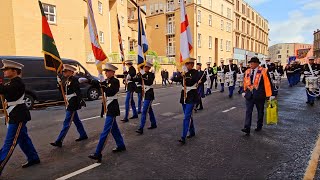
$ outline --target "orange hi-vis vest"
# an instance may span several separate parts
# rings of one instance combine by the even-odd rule
[[[254,89],[258,90],[259,86],[259,84],[262,77],[264,81],[265,93],[266,93],[266,97],[268,97],[272,96],[272,93],[271,84],[267,74],[267,69],[263,68],[264,67],[259,66],[257,71],[256,74],[254,81],[253,79],[253,84],[251,84],[251,78],[250,80],[251,70],[253,69],[250,69],[246,70],[244,80],[244,90],[245,92],[248,88],[251,91],[255,90]]]

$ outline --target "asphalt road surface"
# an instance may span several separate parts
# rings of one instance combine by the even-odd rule
[[[78,112],[90,139],[80,142],[74,142],[78,135],[74,124],[70,129],[61,148],[55,148],[48,144],[54,141],[60,132],[65,115],[63,106],[55,106],[39,108],[32,110],[32,121],[28,122],[29,133],[41,159],[41,164],[25,169],[21,169],[21,164],[25,162],[25,158],[18,145],[15,151],[2,174],[2,179],[49,179],[53,179],[70,177],[70,179],[213,179],[221,180],[226,179],[302,179],[305,173],[319,133],[319,124],[320,118],[319,113],[320,103],[316,102],[314,107],[307,106],[305,102],[305,91],[302,86],[289,88],[284,84],[279,96],[279,124],[271,126],[265,125],[262,132],[253,132],[257,123],[253,122],[252,133],[248,138],[239,130],[243,128],[245,113],[245,102],[241,95],[236,94],[232,99],[228,98],[227,91],[224,93],[216,92],[204,99],[204,110],[194,114],[196,132],[196,136],[187,142],[183,147],[177,142],[181,134],[183,113],[179,102],[181,87],[174,87],[160,88],[155,90],[156,99],[153,106],[158,124],[158,128],[153,130],[146,130],[142,136],[135,133],[139,123],[138,119],[132,120],[124,125],[120,120],[124,113],[124,93],[119,98],[122,115],[117,120],[127,148],[126,152],[115,154],[110,150],[116,146],[111,135],[103,154],[103,160],[100,165],[86,156],[94,152],[104,124],[104,119],[100,118],[101,101],[87,102],[87,107]],[[1,122],[0,142],[3,142],[6,132],[6,126]],[[320,179],[318,170],[315,178]],[[151,125],[148,120],[146,126]],[[254,112],[254,121],[257,116]]]

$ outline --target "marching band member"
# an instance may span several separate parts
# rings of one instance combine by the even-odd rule
[[[228,82],[229,88],[229,97],[230,99],[233,95],[233,92],[235,88],[236,76],[238,72],[238,68],[236,64],[233,64],[233,60],[231,57],[229,60],[229,65],[226,65],[225,67],[225,71],[226,77],[229,73],[231,81]],[[233,83],[232,81],[233,79]]]
[[[185,81],[184,83],[183,76],[178,76],[180,77],[173,78],[173,81],[180,82],[182,83],[182,89],[181,93],[180,102],[182,105],[184,114],[183,125],[183,130],[181,138],[179,141],[182,145],[186,143],[186,137],[191,138],[195,135],[195,131],[193,119],[192,114],[194,107],[198,100],[198,95],[196,86],[198,81],[198,74],[197,70],[194,69],[194,63],[195,59],[194,58],[190,58],[189,60],[185,65],[188,71],[185,74]],[[186,94],[184,91],[184,84],[186,87]],[[189,131],[189,135],[187,137],[187,135]]]
[[[207,63],[207,69],[206,67],[204,71],[206,74],[206,94],[204,95],[208,95],[211,94],[212,86],[214,78],[214,72],[212,67],[210,67],[211,62],[207,62],[206,65]]]
[[[287,78],[289,85],[289,87],[293,87],[294,83],[293,77],[294,69],[292,61],[291,63],[287,64],[285,68],[285,70]]]
[[[224,60],[221,60],[221,65],[217,68],[218,78],[219,83],[220,81],[221,89],[220,91],[221,93],[224,92],[224,79],[225,81],[224,77],[225,69]]]
[[[308,79],[311,77],[317,77],[319,74],[320,67],[316,64],[314,62],[315,57],[309,57],[309,63],[304,65],[303,69],[304,73],[304,77],[303,82],[306,83],[306,87],[307,101],[306,103],[312,106],[314,105],[315,98],[316,94],[308,86],[309,84]],[[314,82],[317,83],[319,82]]]
[[[125,115],[124,119],[120,120],[123,121],[125,123],[129,121],[128,118],[130,106],[131,104],[131,110],[132,108],[133,116],[129,119],[133,119],[138,118],[137,110],[136,109],[135,102],[133,96],[134,91],[135,93],[136,88],[136,84],[132,80],[136,75],[136,70],[133,66],[132,60],[126,60],[125,63],[128,68],[127,82],[126,98],[125,103]]]
[[[204,91],[204,84],[207,79],[206,78],[206,73],[203,71],[201,69],[202,64],[201,63],[197,63],[196,69],[198,72],[198,79],[197,86],[198,98],[199,98],[198,102],[195,107],[195,112],[197,112],[197,110],[203,110],[202,98],[206,97],[205,96]]]
[[[258,113],[258,118],[256,131],[262,131],[264,112],[264,106],[266,98],[268,98],[271,100],[275,98],[272,95],[272,90],[269,75],[266,69],[258,65],[261,63],[257,57],[253,57],[249,62],[250,66],[250,69],[246,70],[244,80],[244,91],[243,96],[246,100],[246,117],[245,122],[244,129],[240,130],[250,136],[250,131],[252,119],[252,114],[254,106],[255,105],[257,109]]]
[[[144,70],[140,73],[142,73],[142,78],[144,82],[144,98],[142,112],[140,126],[138,130],[136,132],[140,134],[143,134],[143,130],[146,122],[147,114],[148,112],[149,114],[151,125],[148,129],[153,129],[157,128],[156,118],[155,117],[152,106],[152,103],[155,98],[154,99],[154,94],[153,87],[152,87],[155,77],[154,73],[150,71],[150,70],[153,65],[152,63],[148,62],[147,61],[143,68]]]
[[[96,148],[96,149],[95,153],[88,156],[90,158],[96,160],[98,160],[98,162],[101,162],[102,156],[102,152],[105,146],[109,133],[110,131],[112,135],[115,140],[117,147],[112,151],[115,152],[121,152],[126,150],[126,147],[124,143],[123,138],[117,124],[116,117],[121,115],[120,114],[120,110],[117,95],[119,91],[120,85],[120,81],[116,78],[114,76],[115,72],[118,68],[113,65],[110,63],[106,63],[106,66],[104,70],[107,78],[106,79],[102,84],[102,88],[104,93],[105,93],[107,101],[107,114],[105,122],[104,128],[100,136],[99,142]]]
[[[28,134],[26,123],[31,120],[31,115],[24,102],[25,89],[25,85],[20,77],[24,65],[13,61],[7,60],[2,60],[3,66],[1,69],[3,72],[5,77],[10,79],[9,83],[0,84],[0,94],[3,95],[7,103],[6,112],[7,110],[8,118],[9,122],[6,122],[8,127],[7,133],[2,147],[0,153],[0,175],[11,156],[17,144],[18,144],[23,152],[27,157],[27,162],[21,166],[24,168],[40,163],[40,159]]]
[[[302,79],[300,79],[302,71],[301,66],[299,61],[295,61],[294,66],[293,64],[294,70],[294,85],[297,85],[300,81]]]
[[[275,64],[275,69],[277,73],[280,73],[278,74],[282,77],[284,74],[284,70],[282,64],[281,66],[281,62],[282,61],[278,60],[274,62]]]
[[[268,70],[269,76],[272,83],[272,91],[274,96],[277,96],[278,92],[278,87],[275,86],[279,86],[280,85],[275,83],[276,81],[276,76],[278,75],[276,71],[276,66],[275,64],[271,62],[271,58],[270,57],[266,57],[265,60],[266,62],[266,66],[262,66],[264,67]]]
[[[49,143],[53,146],[58,147],[62,147],[62,143],[64,139],[67,134],[70,127],[72,123],[73,122],[77,128],[78,133],[79,131],[80,137],[74,141],[80,141],[88,139],[87,133],[86,133],[82,123],[78,115],[77,110],[81,109],[82,106],[85,106],[84,102],[82,99],[80,87],[81,79],[78,78],[74,76],[74,72],[76,72],[77,68],[73,66],[68,64],[63,64],[63,75],[66,79],[65,83],[63,83],[67,101],[66,116],[63,125],[63,127],[58,137],[55,142],[51,143]],[[57,79],[60,85],[61,81],[62,82],[60,78],[58,77]]]
[[[140,72],[138,72],[134,78],[138,81],[135,81],[136,87],[136,88],[135,92],[137,93],[138,103],[137,111],[139,111],[136,113],[141,114],[142,102],[142,80],[141,76],[142,76]]]
[[[244,74],[247,69],[247,68],[243,66],[243,62],[240,62],[238,70],[239,70],[237,74],[240,76],[244,77]],[[241,94],[243,93],[243,78],[242,81],[239,82],[239,89],[238,93]]]

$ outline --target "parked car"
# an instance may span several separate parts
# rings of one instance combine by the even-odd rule
[[[50,101],[56,101],[63,100],[61,93],[57,86],[57,76],[55,72],[45,69],[43,57],[33,57],[11,56],[0,56],[0,60],[2,59],[6,59],[15,61],[24,65],[22,75],[22,79],[26,86],[25,101],[28,108],[31,109],[35,103],[40,103]],[[94,100],[98,99],[100,95],[100,91],[98,85],[92,85],[87,83],[83,83],[80,85],[83,98],[90,100]],[[93,76],[78,62],[74,60],[68,59],[62,59],[63,64],[70,64],[76,66],[78,70],[75,75],[78,77],[84,77],[94,79],[99,79]],[[0,77],[3,77],[2,71]],[[4,81],[8,81],[5,78]]]

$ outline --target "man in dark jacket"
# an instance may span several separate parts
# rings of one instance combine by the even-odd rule
[[[201,63],[197,63],[196,69],[198,72],[198,78],[197,87],[198,97],[199,99],[196,105],[194,110],[195,110],[196,113],[198,109],[199,110],[203,110],[202,99],[203,98],[205,97],[204,88],[204,84],[207,79],[206,78],[206,73],[203,71],[201,69],[202,64]]]
[[[66,80],[63,84],[67,102],[66,112],[66,116],[63,125],[63,127],[58,137],[55,142],[51,143],[50,144],[57,147],[62,147],[62,143],[67,133],[73,121],[75,125],[80,136],[76,141],[81,141],[87,139],[88,139],[88,137],[86,133],[82,123],[78,115],[77,110],[81,109],[83,99],[82,101],[80,86],[80,80],[74,76],[74,73],[77,69],[73,66],[68,64],[64,64],[63,67],[63,75],[66,79]],[[61,82],[60,78],[58,78],[58,81]]]
[[[8,115],[8,119],[6,116],[6,122],[8,127],[7,134],[5,138],[3,147],[1,148],[0,155],[0,175],[11,156],[17,144],[18,144],[23,152],[27,157],[28,161],[21,166],[24,168],[40,163],[39,157],[28,134],[26,123],[31,120],[30,113],[26,106],[24,102],[25,86],[20,77],[23,66],[22,64],[13,61],[7,60],[1,60],[4,66],[0,69],[4,72],[4,77],[11,79],[8,83],[4,84],[0,84],[0,94],[3,95],[7,103],[6,111]]]
[[[152,107],[152,103],[155,98],[154,99],[154,94],[153,87],[152,87],[155,77],[154,73],[150,72],[150,70],[153,65],[153,64],[149,62],[145,62],[147,63],[144,66],[144,71],[142,71],[142,78],[144,82],[144,99],[142,111],[141,120],[139,128],[136,132],[140,134],[143,134],[143,130],[146,122],[147,114],[149,114],[151,125],[148,129],[153,129],[157,128],[156,118],[155,117]]]
[[[226,75],[226,78],[229,73],[230,79],[229,77],[229,82],[226,82],[229,88],[228,87],[229,91],[229,97],[230,99],[233,95],[233,92],[235,88],[236,76],[236,75],[238,72],[238,68],[236,64],[233,64],[233,59],[232,58],[228,59],[230,64],[225,66],[225,71],[224,71]]]
[[[115,140],[117,147],[112,151],[115,152],[121,152],[126,150],[125,144],[124,143],[123,138],[119,129],[116,121],[116,117],[120,115],[120,111],[117,94],[118,94],[120,86],[120,83],[118,79],[114,77],[115,72],[118,68],[113,65],[109,63],[107,63],[105,69],[104,69],[107,79],[102,83],[102,87],[107,99],[107,114],[105,122],[104,128],[100,136],[99,142],[97,146],[96,150],[94,154],[89,155],[89,158],[96,160],[98,160],[98,162],[101,162],[102,156],[102,152],[105,146],[110,131]]]

